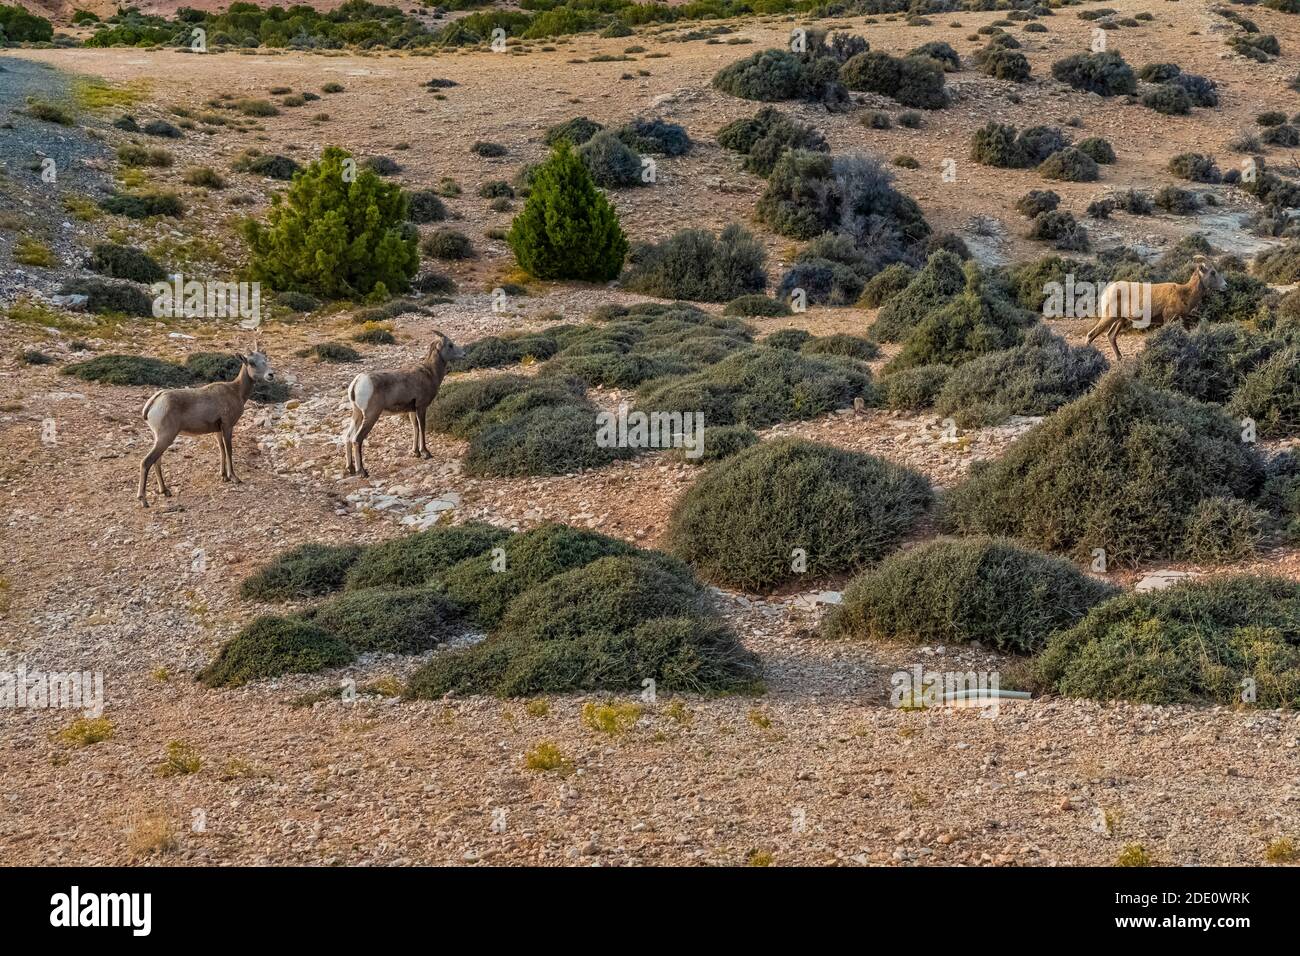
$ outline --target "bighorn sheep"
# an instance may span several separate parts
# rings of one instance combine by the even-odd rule
[[[428,407],[436,396],[451,362],[464,357],[465,352],[441,331],[435,331],[435,337],[422,362],[391,372],[360,373],[348,386],[347,395],[351,410],[351,421],[344,435],[347,473],[369,477],[363,458],[363,442],[382,415],[389,414],[403,414],[409,416],[413,433],[413,450],[416,457],[432,458],[425,441],[425,420]]]
[[[1103,289],[1098,302],[1099,321],[1087,335],[1087,343],[1091,344],[1099,335],[1106,333],[1117,360],[1123,360],[1116,341],[1125,324],[1138,328],[1157,327],[1166,322],[1176,320],[1185,321],[1196,310],[1209,291],[1225,291],[1227,284],[1223,276],[1205,256],[1195,256],[1195,269],[1187,282],[1150,284],[1130,281],[1112,282]]]
[[[159,492],[165,496],[171,495],[163,476],[160,459],[179,433],[195,435],[217,432],[221,450],[222,481],[241,483],[234,472],[232,433],[257,382],[275,379],[266,356],[259,350],[237,356],[242,366],[234,381],[212,383],[201,387],[168,389],[156,391],[143,406],[142,416],[155,436],[154,445],[141,463],[138,500],[147,508],[146,490],[149,468],[155,467]]]

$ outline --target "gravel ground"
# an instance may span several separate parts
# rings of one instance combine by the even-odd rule
[[[737,634],[765,660],[767,691],[762,697],[645,702],[637,725],[608,737],[582,724],[583,697],[551,697],[542,705],[482,698],[416,703],[372,696],[303,704],[300,696],[410,673],[419,659],[373,657],[338,671],[210,692],[191,677],[259,607],[238,598],[238,580],[280,550],[305,541],[379,541],[408,530],[432,502],[452,502],[451,517],[525,528],[556,518],[653,547],[695,468],[660,455],[558,478],[474,479],[462,474],[460,442],[431,440],[432,461],[411,461],[399,423],[381,424],[369,445],[370,481],[342,474],[343,389],[358,366],[318,364],[294,355],[303,346],[350,335],[349,315],[323,313],[306,320],[268,322],[262,341],[294,393],[287,405],[251,408],[234,436],[241,487],[222,485],[213,441],[181,438],[164,459],[176,497],[144,512],[132,499],[139,460],[149,441],[139,410],[150,389],[94,386],[15,361],[18,349],[40,347],[61,362],[73,358],[69,335],[6,322],[0,365],[0,528],[0,669],[102,671],[112,738],[79,748],[57,738],[74,714],[42,709],[0,710],[0,752],[14,772],[0,780],[0,852],[9,863],[640,864],[1052,865],[1113,863],[1125,844],[1141,843],[1159,864],[1260,864],[1269,841],[1300,836],[1300,717],[1290,712],[1119,705],[1057,699],[1005,703],[994,716],[970,709],[904,711],[889,706],[891,676],[902,669],[1005,671],[1015,663],[980,649],[829,643],[815,634],[833,580],[770,596],[719,595]],[[521,62],[476,52],[435,57],[193,56],[147,50],[30,50],[23,58],[120,81],[153,81],[142,121],[176,104],[196,109],[217,92],[262,97],[273,84],[308,90],[337,78],[348,91],[319,103],[334,119],[314,127],[310,107],[263,121],[261,129],[174,141],[175,167],[158,175],[196,210],[180,224],[89,223],[82,244],[112,228],[177,260],[203,245],[197,268],[217,271],[241,255],[231,224],[264,209],[273,184],[234,173],[221,196],[178,187],[181,170],[198,162],[222,169],[248,145],[306,158],[327,141],[399,158],[411,187],[454,175],[465,194],[449,203],[480,255],[450,267],[461,289],[454,302],[395,320],[399,344],[365,348],[365,367],[391,367],[421,352],[436,327],[463,341],[633,299],[615,289],[542,285],[494,313],[487,293],[510,268],[504,245],[482,234],[509,222],[476,197],[477,186],[541,157],[544,126],[581,112],[607,123],[649,110],[686,124],[701,146],[688,157],[663,162],[661,190],[626,190],[614,198],[634,238],[748,218],[761,184],[710,141],[717,126],[754,110],[707,87],[719,65],[780,40],[787,22],[739,25],[754,47],[582,37]],[[1279,12],[1252,7],[1250,16],[1281,39],[1285,56],[1266,66],[1224,56],[1223,36],[1204,2],[1160,5],[1155,23],[1111,36],[1132,63],[1171,59],[1221,82],[1223,108],[1174,119],[1034,81],[1018,89],[965,72],[951,77],[960,105],[929,117],[921,130],[865,131],[854,118],[791,108],[826,129],[834,149],[915,155],[923,167],[898,173],[936,227],[960,230],[977,214],[1002,224],[979,248],[991,258],[1021,259],[1044,251],[1021,237],[1013,200],[1043,183],[1031,173],[961,165],[959,189],[939,180],[940,163],[991,117],[1021,125],[1082,116],[1080,135],[1107,134],[1121,157],[1101,183],[1055,186],[1073,210],[1104,189],[1163,185],[1167,158],[1194,146],[1216,152],[1261,109],[1291,109],[1300,30]],[[960,479],[973,461],[997,455],[1032,422],[1016,421],[940,443],[934,419],[867,410],[774,429],[876,454],[920,469],[942,488]],[[180,359],[191,350],[247,348],[247,335],[225,325],[139,326],[97,329],[91,347]],[[998,13],[935,16],[932,27],[865,26],[874,47],[902,52],[929,39],[948,39],[966,56],[978,45],[961,39]],[[1094,230],[1094,241],[1158,250],[1197,226],[1194,218],[1119,218]],[[1089,41],[1091,26],[1063,10],[1026,46],[1036,75]],[[871,312],[818,309],[757,327],[862,332]],[[637,62],[653,75],[621,82],[627,62],[570,64],[573,57],[617,52],[634,41],[671,55]],[[1300,552],[1283,549],[1233,567],[1175,569],[1266,571],[1300,578]],[[44,291],[62,270],[17,275],[0,259],[0,290]],[[167,746],[180,740],[201,759],[197,773],[160,776]],[[566,773],[527,770],[523,755],[548,741],[571,762]],[[504,142],[509,157],[493,162],[467,153],[475,138]],[[459,81],[440,102],[418,85],[433,75]],[[793,244],[765,234],[775,277]],[[1248,211],[1248,200],[1226,187],[1217,215]],[[1053,323],[1077,343],[1087,322]],[[1126,586],[1158,566],[1114,573]],[[530,95],[509,102],[500,93],[526,83]],[[7,92],[18,58],[2,56]],[[1145,8],[1138,0],[1113,0],[1125,14]],[[0,130],[0,150],[21,130]]]

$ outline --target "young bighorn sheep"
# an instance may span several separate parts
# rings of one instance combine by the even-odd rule
[[[1099,335],[1106,333],[1117,361],[1123,361],[1117,344],[1120,333],[1126,325],[1137,328],[1154,328],[1175,320],[1186,322],[1209,291],[1225,291],[1227,284],[1225,278],[1205,256],[1196,256],[1194,271],[1187,282],[1149,284],[1127,281],[1109,283],[1103,290],[1098,301],[1099,321],[1088,334],[1086,343],[1091,344]]]
[[[232,433],[257,382],[275,378],[266,356],[260,350],[237,356],[241,364],[239,374],[233,381],[212,383],[201,387],[168,389],[156,391],[144,405],[142,415],[155,436],[154,445],[142,461],[137,498],[147,508],[146,489],[149,470],[155,467],[159,493],[171,496],[163,476],[160,459],[179,433],[194,435],[217,433],[221,450],[222,481],[241,483],[234,471]]]
[[[351,421],[344,435],[347,473],[369,477],[363,459],[363,443],[381,416],[388,414],[403,414],[410,418],[413,435],[413,451],[416,457],[432,458],[427,449],[425,420],[428,407],[436,396],[451,362],[464,357],[465,352],[441,331],[435,331],[435,337],[422,361],[395,371],[363,373],[356,376],[349,385],[347,395],[351,410]]]

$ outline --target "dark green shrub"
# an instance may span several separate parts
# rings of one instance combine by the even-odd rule
[[[945,526],[964,534],[1011,535],[1032,546],[1069,553],[1089,561],[1095,548],[1103,548],[1110,563],[1131,563],[1181,555],[1188,522],[1199,500],[1215,496],[1249,498],[1262,478],[1262,467],[1254,450],[1240,441],[1240,426],[1220,410],[1144,384],[1125,374],[1106,377],[1094,391],[1060,410],[1017,441],[997,461],[973,468],[969,479],[945,495]]]
[[[159,388],[185,387],[192,384],[190,376],[184,368],[176,364],[149,357],[118,354],[105,354],[86,361],[71,364],[64,367],[61,372],[84,380],[112,385],[148,386]]]
[[[680,448],[673,453],[678,459],[698,465],[708,465],[730,457],[760,442],[758,434],[745,426],[723,426],[707,429],[707,439],[704,443],[703,453],[695,458],[687,457]]]
[[[829,148],[821,132],[814,127],[792,120],[772,107],[765,107],[752,117],[735,121],[722,128],[717,135],[719,145],[745,155],[744,168],[761,176],[768,176],[784,153],[793,149],[815,152],[828,152]]]
[[[361,548],[354,545],[337,546],[313,543],[302,545],[280,554],[240,583],[240,596],[248,600],[271,601],[297,600],[327,594],[341,589],[349,569],[361,553]]]
[[[1226,43],[1236,52],[1258,62],[1267,62],[1280,55],[1280,44],[1273,34],[1252,33],[1233,35],[1227,38]]]
[[[683,126],[657,118],[650,120],[637,117],[618,130],[617,136],[635,152],[672,156],[679,156],[688,153],[692,144],[689,136]]]
[[[1053,190],[1032,190],[1016,201],[1015,209],[1023,216],[1032,219],[1043,213],[1055,210],[1060,202],[1060,196]]]
[[[436,526],[424,531],[395,538],[367,548],[349,565],[345,585],[348,590],[379,588],[408,588],[424,586],[459,562],[486,552],[504,542],[509,536],[509,532],[481,523],[468,523],[455,526]]]
[[[1089,155],[1074,147],[1068,147],[1052,154],[1038,166],[1038,171],[1041,176],[1047,179],[1072,182],[1085,182],[1096,181],[1099,177],[1098,163]]]
[[[911,50],[907,55],[912,56],[928,57],[936,60],[943,64],[944,69],[949,72],[955,72],[960,70],[960,58],[956,50],[949,43],[942,41],[930,41]]]
[[[821,102],[831,109],[841,109],[848,105],[848,97],[839,79],[840,59],[813,37],[809,51],[803,54],[777,49],[759,51],[720,70],[713,78],[712,85],[718,90],[741,98],[766,102],[794,99]]]
[[[1247,376],[1283,346],[1280,342],[1263,333],[1253,332],[1235,323],[1219,325],[1203,324],[1190,333],[1177,324],[1161,328],[1152,336],[1137,360],[1134,373],[1142,381],[1154,387],[1170,389],[1201,401],[1226,403]]]
[[[596,185],[606,188],[615,188],[642,185],[642,163],[640,155],[625,144],[613,131],[606,130],[598,133],[577,149],[578,153]]]
[[[943,388],[952,371],[949,365],[937,364],[903,369],[889,373],[882,378],[880,385],[886,407],[902,411],[916,411],[932,406]]]
[[[903,263],[895,263],[885,268],[870,279],[865,285],[859,302],[860,306],[871,308],[884,306],[907,287],[916,274],[916,270]]]
[[[296,175],[286,194],[274,196],[265,226],[250,219],[243,232],[251,252],[251,275],[277,289],[300,291],[327,297],[361,297],[381,288],[392,293],[406,290],[419,262],[415,236],[404,228],[408,213],[407,199],[398,185],[387,183],[368,170],[359,169],[353,182],[344,181],[344,162],[351,157],[338,147],[326,147],[320,159]]]
[[[800,351],[810,355],[841,355],[864,361],[879,357],[879,346],[874,342],[865,338],[843,333],[835,333],[830,335],[816,337],[802,344]]]
[[[101,200],[100,205],[106,212],[134,219],[146,219],[156,216],[180,217],[185,213],[185,208],[180,198],[175,192],[163,190],[148,190],[137,193],[115,193]]]
[[[106,276],[147,284],[161,281],[166,278],[166,272],[160,264],[140,248],[108,242],[95,244],[87,265],[91,270]]]
[[[538,168],[525,207],[512,224],[507,240],[521,267],[535,277],[545,279],[578,279],[592,281],[610,281],[620,273],[627,250],[627,241],[619,225],[617,214],[604,196],[598,191],[581,159],[565,143],[561,143],[546,162]]]
[[[1200,200],[1195,192],[1170,185],[1157,190],[1153,198],[1153,202],[1156,207],[1175,215],[1190,215],[1196,212],[1200,205]]]
[[[966,277],[960,259],[951,253],[942,251],[931,255],[925,265],[911,280],[902,292],[894,296],[881,309],[870,331],[871,336],[878,341],[889,342],[903,341],[925,316],[956,296],[966,287]]]
[[[481,626],[489,628],[497,625],[514,599],[525,592],[561,574],[587,565],[601,558],[642,554],[650,558],[654,552],[640,552],[629,544],[601,534],[560,524],[546,523],[523,533],[502,535],[495,545],[504,551],[504,557],[484,551],[448,567],[434,578],[435,586],[463,608]],[[677,566],[680,573],[688,575],[684,568]]]
[[[356,655],[347,644],[324,629],[297,618],[263,616],[253,621],[222,647],[213,661],[197,675],[197,679],[209,687],[239,687],[251,681],[275,677],[288,673],[310,673],[351,663]]]
[[[1244,576],[1185,582],[1157,592],[1121,595],[1096,607],[1073,628],[1056,634],[1035,664],[1035,674],[1046,687],[1062,695],[1100,700],[1125,700],[1160,705],[1211,702],[1229,706],[1241,704],[1245,679],[1253,681],[1254,702],[1265,709],[1300,704],[1300,655],[1290,637],[1300,610],[1300,586],[1280,578]]]
[[[118,147],[117,154],[118,161],[124,166],[135,167],[169,168],[174,161],[172,154],[162,148],[148,148],[132,143],[126,143]]]
[[[1011,415],[1031,416],[1047,415],[1084,394],[1096,383],[1108,367],[1104,358],[1092,347],[1072,347],[1043,324],[1030,330],[1022,344],[1014,348],[977,357],[955,368],[947,378],[934,404],[939,415],[953,418],[962,427],[976,427],[999,424]]]
[[[1245,560],[1253,556],[1262,537],[1267,515],[1257,507],[1239,499],[1216,497],[1201,500],[1189,519],[1184,545],[1187,558],[1199,562],[1220,562]]]
[[[629,256],[630,267],[623,279],[623,286],[630,291],[665,298],[694,301],[723,302],[741,295],[761,292],[766,286],[765,249],[750,233],[737,223],[725,227],[718,238],[705,229],[685,229],[659,243],[635,245]]]
[[[972,643],[1012,653],[1032,653],[1041,649],[1053,632],[1073,626],[1095,605],[1117,594],[1117,589],[1085,575],[1066,560],[1021,548],[1006,540],[979,538],[961,541],[933,542],[887,557],[880,565],[855,578],[846,589],[843,603],[825,621],[822,632],[830,637],[939,646]]]
[[[420,250],[425,256],[446,261],[461,260],[474,257],[474,250],[468,236],[458,230],[442,227],[433,231],[421,241]]]
[[[1300,434],[1300,350],[1293,346],[1276,352],[1247,373],[1233,394],[1227,410],[1236,418],[1251,418],[1256,424],[1257,434],[1264,438],[1286,437]]]
[[[1103,137],[1091,136],[1082,140],[1075,146],[1079,151],[1090,157],[1098,164],[1113,164],[1117,158],[1112,146]]]
[[[1171,173],[1180,177],[1194,182],[1207,183],[1216,183],[1221,182],[1222,176],[1213,158],[1205,154],[1188,152],[1180,154],[1171,159],[1167,167]]]
[[[97,279],[73,279],[64,283],[59,291],[60,295],[87,295],[86,310],[96,314],[121,314],[138,317],[148,317],[153,315],[153,300],[141,287],[129,282],[113,282]]]
[[[182,134],[179,128],[165,120],[155,119],[147,123],[141,128],[141,132],[147,135],[163,138],[180,138]]]
[[[1181,70],[1178,65],[1170,63],[1150,63],[1141,68],[1137,76],[1141,81],[1157,84],[1167,82],[1180,74]]]
[[[1199,107],[1215,107],[1219,103],[1216,82],[1200,75],[1182,73],[1167,82],[1180,88],[1187,94],[1192,106]]]
[[[859,397],[871,405],[876,400],[869,369],[857,361],[840,356],[810,356],[783,349],[759,347],[739,352],[694,374],[649,382],[638,391],[636,405],[641,409],[662,412],[702,411],[710,426],[744,424],[757,429],[781,422],[811,419],[834,409],[850,406]]]
[[[204,189],[223,190],[226,186],[226,179],[210,167],[204,166],[194,166],[186,170],[182,180],[188,185]]]
[[[723,316],[762,317],[770,317],[787,316],[792,314],[788,304],[761,294],[741,295],[726,304],[723,310]]]
[[[480,198],[492,199],[497,198],[514,198],[515,194],[514,188],[507,182],[503,180],[491,180],[483,184],[478,191]]]
[[[1080,53],[1055,62],[1052,67],[1052,75],[1056,79],[1078,89],[1099,94],[1104,97],[1136,93],[1136,79],[1132,70],[1119,54],[1112,51],[1088,54]]]
[[[1177,84],[1170,82],[1161,84],[1154,89],[1143,94],[1142,99],[1143,105],[1165,115],[1187,115],[1193,106],[1191,98],[1183,87]]]
[[[445,596],[432,589],[411,587],[401,590],[368,589],[347,592],[302,615],[308,622],[331,633],[358,653],[375,653],[416,654],[435,647],[461,628],[456,624],[457,610]]]
[[[465,346],[466,354],[465,358],[456,362],[456,371],[480,368],[496,368],[521,362],[526,359],[543,360],[550,358],[560,350],[560,344],[556,335],[558,328],[540,332],[509,332],[499,336],[486,336]],[[571,329],[573,326],[563,326],[559,329]]]
[[[596,133],[600,132],[605,128],[600,124],[585,117],[579,116],[548,128],[543,137],[544,144],[549,147],[557,146],[562,141],[576,148],[590,140]]]
[[[795,328],[788,328],[775,331],[765,338],[762,343],[768,347],[788,349],[794,351],[799,351],[805,343],[810,342],[814,337],[806,330]]]
[[[858,54],[848,60],[840,70],[840,79],[848,89],[876,93],[891,97],[904,106],[927,109],[939,109],[947,105],[943,63],[925,56],[910,56],[898,58],[882,52],[873,51]]]
[[[470,151],[479,156],[486,158],[498,158],[506,155],[507,149],[502,145],[494,142],[484,141],[476,141],[470,146]]]
[[[966,282],[964,291],[925,314],[907,335],[902,349],[889,363],[890,370],[933,364],[955,365],[979,355],[1012,347],[1020,342],[1026,329],[1036,322],[1036,315],[1021,308],[1009,298],[1004,290],[981,275],[978,266],[973,263],[965,271]]]
[[[1069,251],[1086,251],[1089,247],[1088,231],[1079,224],[1071,213],[1058,210],[1041,213],[1034,218],[1027,233],[1027,238],[1052,241],[1057,249]]]
[[[423,189],[413,191],[407,194],[408,202],[408,215],[409,221],[419,224],[424,224],[446,220],[448,213],[445,205],[434,189]]]
[[[1292,241],[1286,245],[1261,252],[1254,261],[1252,271],[1257,277],[1272,284],[1282,285],[1295,283],[1300,280],[1300,242]]]
[[[302,167],[294,160],[287,156],[272,154],[264,154],[257,150],[251,149],[246,151],[237,158],[232,167],[237,171],[249,173],[267,178],[289,182]]]
[[[499,627],[485,641],[466,650],[440,655],[412,676],[407,695],[435,700],[448,693],[489,693],[504,696],[603,690],[622,691],[637,690],[648,677],[661,691],[697,693],[741,691],[753,686],[759,674],[758,663],[724,626],[706,592],[697,583],[665,569],[660,563],[637,556],[606,557],[555,577],[519,596],[510,606]]]
[[[766,591],[805,572],[811,579],[855,569],[878,559],[893,548],[931,502],[929,483],[922,475],[872,457],[788,437],[756,445],[714,466],[680,499],[670,519],[667,538],[671,552],[695,566],[709,582],[750,591]]]
[[[1023,83],[1031,77],[1031,68],[1028,59],[1022,54],[1013,50],[999,49],[990,51],[979,63],[980,72],[997,79]]]
[[[358,361],[361,356],[357,351],[344,344],[331,342],[314,344],[295,353],[300,357],[306,357],[329,363],[349,363]]]

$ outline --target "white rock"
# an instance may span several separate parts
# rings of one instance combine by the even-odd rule
[[[1173,569],[1163,569],[1158,571],[1150,572],[1135,585],[1135,592],[1144,593],[1163,590],[1182,580],[1194,578],[1200,576],[1197,572],[1182,571]]]

